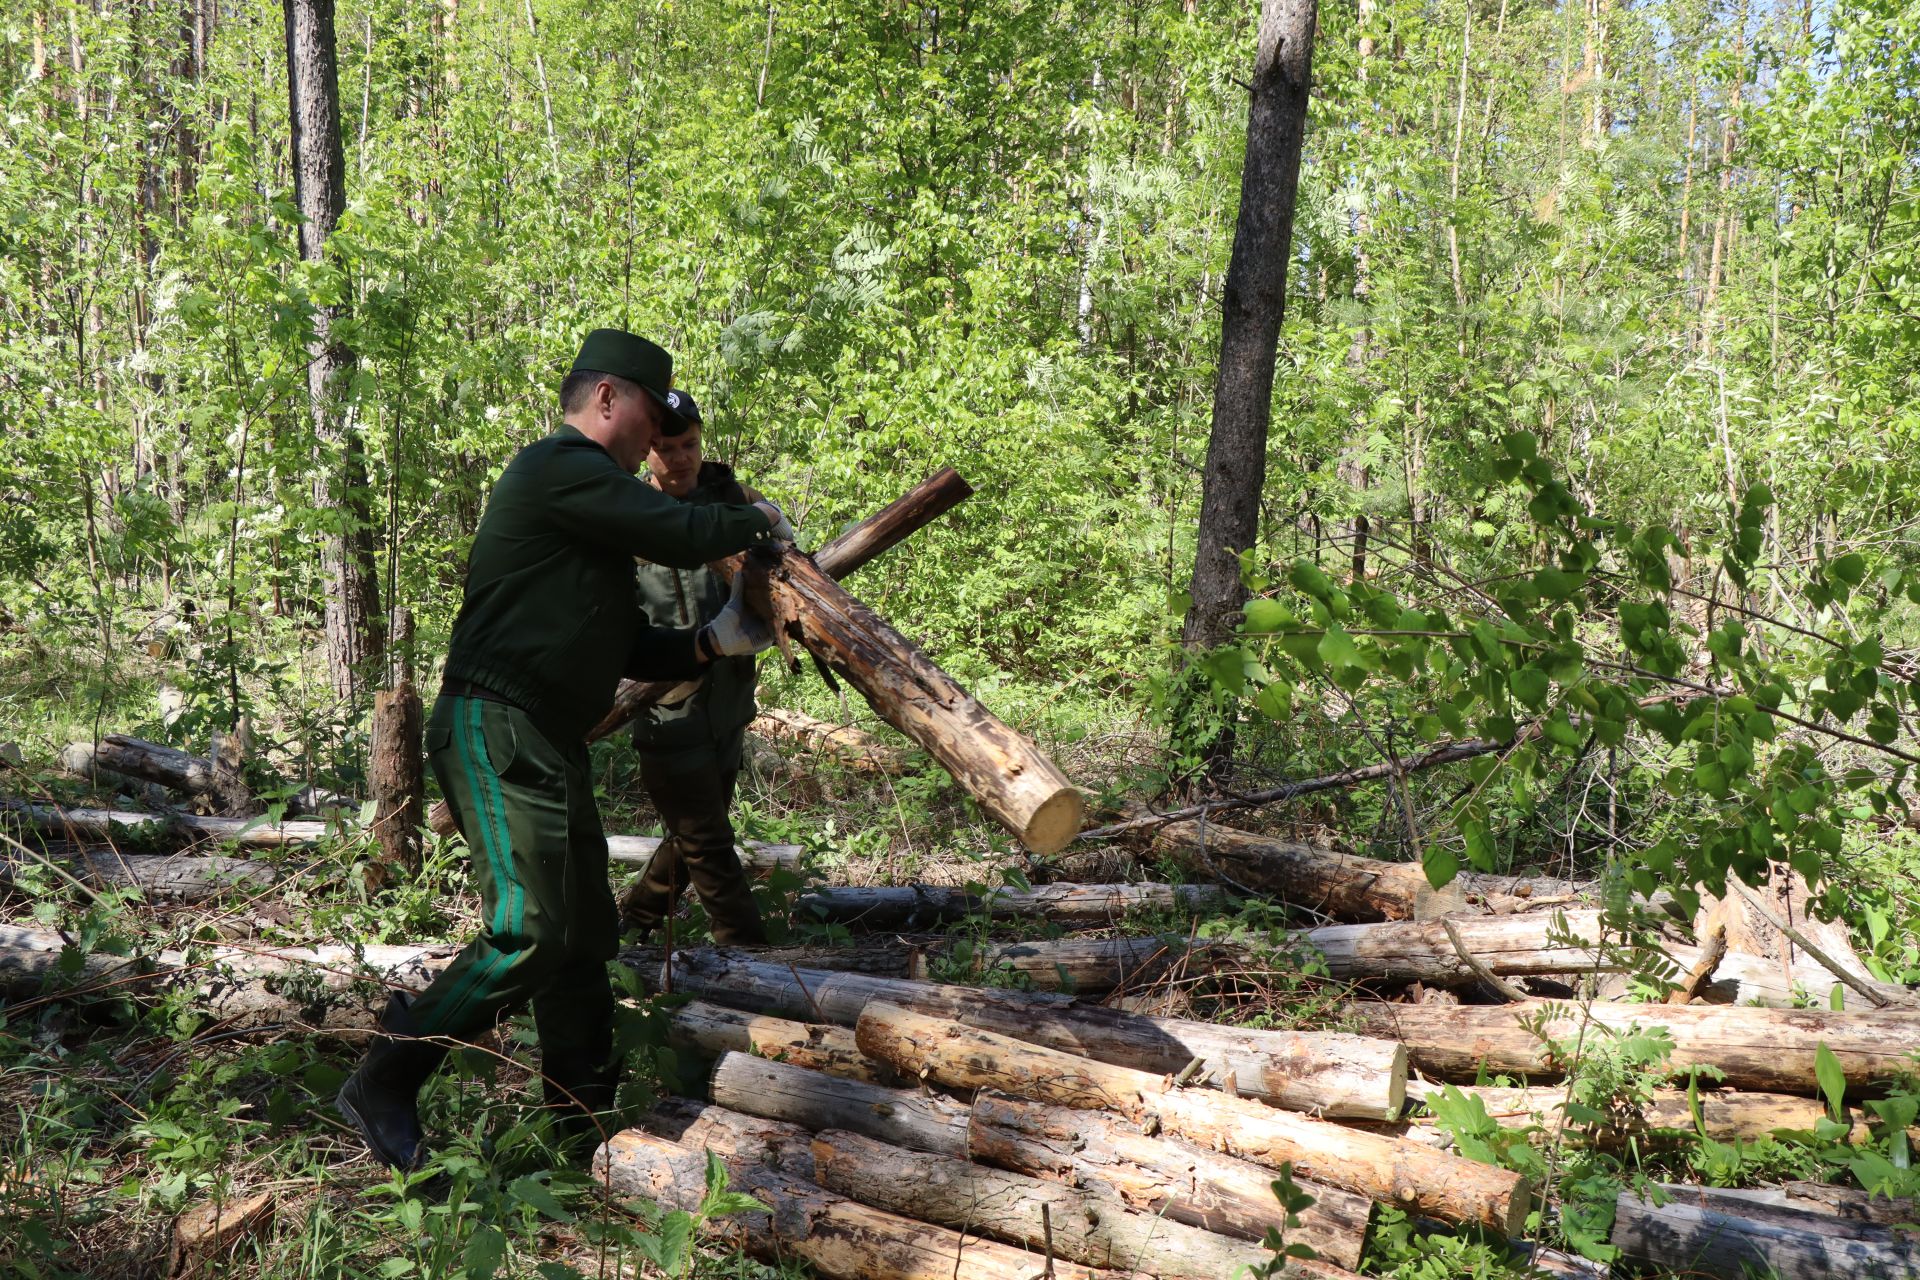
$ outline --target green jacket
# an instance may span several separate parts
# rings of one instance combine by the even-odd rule
[[[747,505],[681,504],[622,469],[601,446],[566,425],[517,453],[494,486],[471,548],[462,607],[453,627],[445,678],[472,681],[523,708],[558,745],[579,741],[608,709],[619,678],[686,678],[699,673],[691,632],[651,626],[637,604],[633,588],[633,557],[691,569],[766,540],[770,529],[764,513]]]
[[[644,753],[672,754],[691,768],[705,766],[724,754],[733,758],[719,761],[724,766],[737,766],[740,732],[756,715],[755,689],[756,661],[751,657],[726,657],[711,662],[696,692],[675,706],[647,708],[635,722],[634,745]],[[642,563],[636,569],[636,587],[641,608],[656,625],[695,629],[709,620],[727,604],[729,587],[706,567],[687,569],[661,563]],[[694,489],[680,502],[699,508],[756,502],[762,496],[739,481],[726,463],[703,461]]]

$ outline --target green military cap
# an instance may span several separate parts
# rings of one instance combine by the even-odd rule
[[[671,355],[657,344],[621,330],[602,328],[590,331],[572,365],[572,372],[594,372],[614,375],[639,385],[667,412],[661,431],[668,436],[682,434],[689,426],[670,399],[673,360]]]

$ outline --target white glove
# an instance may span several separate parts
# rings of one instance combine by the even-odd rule
[[[743,595],[747,573],[743,570],[735,572],[729,602],[702,630],[698,641],[703,652],[723,656],[750,656],[773,646],[774,634],[771,625],[745,608]]]
[[[774,503],[763,498],[756,505],[769,514],[773,522],[770,531],[771,535],[774,540],[790,543],[797,543],[797,532],[785,513]]]

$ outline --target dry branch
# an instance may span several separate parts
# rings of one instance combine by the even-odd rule
[[[1229,900],[1228,892],[1216,885],[1124,884],[1055,884],[1025,890],[999,889],[982,896],[949,886],[838,887],[810,892],[796,900],[796,913],[833,923],[874,930],[925,929],[980,913],[995,918],[1042,918],[1067,927],[1110,927],[1134,912],[1200,914],[1224,907]]]
[[[908,753],[902,748],[881,742],[855,726],[833,724],[799,712],[773,708],[763,708],[749,726],[763,737],[795,743],[825,755],[856,772],[895,775],[904,773],[908,765]]]

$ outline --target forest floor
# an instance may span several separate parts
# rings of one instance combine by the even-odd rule
[[[437,1152],[428,1173],[406,1182],[375,1164],[330,1104],[359,1047],[297,1024],[239,1030],[209,1019],[186,992],[156,998],[14,999],[0,1015],[0,1272],[31,1277],[83,1276],[114,1280],[182,1275],[380,1277],[469,1275],[755,1277],[806,1272],[765,1266],[732,1249],[700,1244],[687,1219],[602,1190],[580,1155],[557,1151],[538,1108],[531,1019],[516,1018],[479,1050],[461,1053],[425,1092],[424,1116]],[[1036,881],[1180,880],[1180,867],[1119,845],[1042,864],[1018,854],[929,766],[892,776],[855,772],[792,745],[753,741],[736,814],[741,838],[803,845],[802,871],[761,880],[757,892],[781,942],[831,947],[852,942],[845,929],[789,917],[794,898],[809,886],[911,884],[993,887]],[[32,928],[62,928],[80,952],[111,953],[243,938],[278,945],[463,941],[477,912],[458,841],[431,841],[421,877],[371,893],[362,886],[365,842],[351,839],[296,853],[308,870],[263,892],[170,906],[111,891],[84,893],[44,866],[17,871],[0,919]],[[1161,984],[1159,1008],[1244,1026],[1343,1030],[1338,1005],[1353,988],[1317,975],[1311,958],[1277,949],[1257,982],[1235,981],[1229,997],[1199,980]],[[1725,1144],[1706,1138],[1580,1168],[1609,1188],[1641,1178],[1749,1187],[1838,1174],[1830,1149],[1788,1141]],[[1425,1279],[1533,1275],[1494,1236],[1426,1231],[1404,1213],[1378,1210],[1363,1271]],[[1072,776],[1122,789],[1154,765],[1149,736],[1089,715],[1080,730],[1045,743]],[[698,1090],[701,1066],[674,1053],[636,978],[629,990],[628,1032],[639,1046],[622,1102],[641,1107],[668,1090]],[[993,986],[1031,986],[1031,975],[970,967],[968,947],[1063,934],[1043,920],[970,917],[943,930],[962,945],[934,962],[931,978]],[[1165,933],[1255,939],[1278,922],[1272,906],[1253,902],[1191,917],[1134,917],[1077,936]],[[657,834],[628,747],[615,743],[596,754],[608,831]],[[1239,818],[1292,838],[1369,848],[1373,814],[1363,805]],[[213,1205],[245,1222],[229,1243],[194,1246],[187,1223]],[[1609,1064],[1623,1098],[1661,1078],[1657,1062]],[[77,803],[89,794],[34,773],[31,755],[10,779]],[[678,946],[702,940],[701,913],[691,905],[675,925]],[[1533,1155],[1579,1165],[1551,1139]]]

